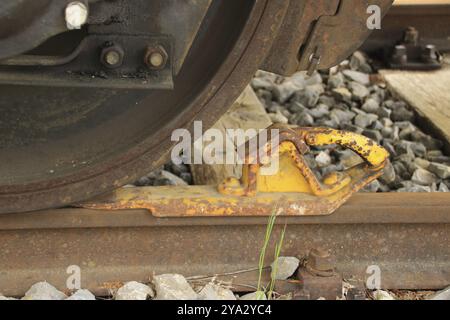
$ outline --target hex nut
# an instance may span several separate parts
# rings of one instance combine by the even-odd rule
[[[162,46],[159,45],[155,46],[151,46],[147,47],[146,53],[144,59],[145,64],[152,70],[161,70],[165,68],[167,64],[169,57],[166,50],[162,47]]]
[[[405,65],[408,61],[407,49],[405,45],[396,45],[392,56],[392,61],[398,64]]]
[[[318,249],[311,249],[308,256],[307,264],[310,269],[320,272],[326,272],[330,271],[333,272],[335,268],[335,260],[334,256],[332,256],[328,250]]]
[[[423,50],[422,56],[424,60],[431,62],[433,61],[437,61],[438,59],[438,55],[437,51],[436,46],[432,45],[429,44],[424,47]]]
[[[87,23],[89,12],[88,8],[83,2],[79,1],[75,1],[68,4],[65,9],[65,21],[68,29],[71,30],[81,29],[82,26]]]
[[[106,47],[102,49],[101,54],[101,61],[106,67],[111,68],[115,68],[119,67],[123,64],[124,56],[124,52],[122,48],[120,46],[116,45],[112,45]]]

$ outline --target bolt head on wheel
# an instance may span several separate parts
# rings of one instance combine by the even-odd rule
[[[168,59],[168,55],[166,51],[162,46],[158,45],[159,46],[148,46],[147,51],[145,56],[144,61],[149,68],[153,70],[160,70],[164,69],[167,63]]]
[[[83,3],[79,1],[75,1],[68,4],[65,10],[65,19],[67,26],[69,30],[81,29],[81,27],[87,23],[88,17],[88,10],[87,6]]]

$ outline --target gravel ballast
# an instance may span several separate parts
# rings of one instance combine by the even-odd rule
[[[374,83],[371,80],[372,67],[362,53],[358,52],[335,68],[308,76],[303,72],[296,73],[291,77],[283,77],[263,71],[257,72],[251,84],[260,100],[264,105],[270,117],[275,123],[296,125],[306,127],[326,127],[349,131],[364,135],[379,143],[388,150],[391,156],[383,176],[364,189],[369,192],[448,192],[450,185],[450,158],[444,154],[442,141],[424,133],[416,124],[416,115],[405,102],[395,98],[382,82]],[[335,146],[321,148],[313,148],[311,154],[306,156],[310,166],[319,178],[327,173],[346,169],[361,161],[357,155],[350,151],[341,149]]]

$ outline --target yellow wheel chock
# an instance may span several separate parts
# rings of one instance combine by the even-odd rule
[[[189,186],[185,187],[173,186],[122,188],[110,194],[80,205],[85,208],[114,210],[123,209],[148,209],[154,216],[161,217],[224,216],[269,216],[275,213],[279,215],[292,216],[329,215],[349,199],[351,195],[382,175],[384,167],[389,156],[386,150],[373,141],[365,137],[351,132],[322,128],[296,128],[285,126],[273,126],[268,129],[271,133],[276,130],[278,140],[276,145],[269,139],[266,144],[258,146],[258,151],[251,153],[247,149],[241,179],[228,178],[217,186]],[[365,162],[342,172],[332,172],[319,180],[308,166],[304,158],[310,147],[328,145],[338,145],[351,150],[358,154]],[[269,175],[262,174],[263,169],[273,165],[273,160],[278,162],[277,170]]]

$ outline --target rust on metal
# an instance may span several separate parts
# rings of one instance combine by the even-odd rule
[[[300,296],[306,297],[306,300],[316,300],[322,298],[329,300],[336,300],[342,296],[342,276],[337,273],[333,273],[327,277],[320,276],[310,273],[308,269],[301,267],[297,275],[301,285],[300,284],[299,292],[294,293],[294,297],[300,293]]]
[[[276,130],[279,135],[279,145],[273,145],[270,141],[263,145],[264,152],[251,153],[248,146],[241,181],[234,178],[228,178],[217,187],[211,186],[203,186],[175,187],[171,186],[128,188],[119,189],[108,195],[80,204],[84,208],[111,210],[147,208],[153,215],[160,217],[227,216],[270,216],[275,212],[280,215],[292,216],[321,215],[331,214],[357,191],[380,176],[383,170],[388,154],[384,149],[369,139],[353,133],[329,129],[311,128],[293,128],[276,126],[270,130]],[[366,162],[342,172],[335,172],[328,175],[321,182],[308,166],[302,155],[309,151],[309,146],[322,146],[329,144],[338,144],[356,151]],[[276,158],[280,163],[276,174],[264,176],[260,174],[261,167]]]
[[[302,46],[306,41],[314,25],[321,16],[331,16],[335,15],[339,7],[340,0],[305,0],[301,1],[295,0],[291,0],[282,26],[275,39],[275,43],[271,50],[262,67],[265,70],[284,75],[290,75],[298,70],[300,61],[299,53]],[[298,30],[298,32],[292,32],[292,30]]]
[[[304,43],[299,52],[299,69],[304,70],[308,70],[311,66],[311,57],[320,54],[320,60],[317,66],[318,69],[326,69],[334,66],[360,47],[364,41],[372,32],[367,26],[367,22],[370,15],[367,10],[370,5],[377,5],[381,10],[382,17],[387,13],[394,0],[382,0],[362,1],[340,0],[338,9],[335,14],[324,14],[317,17],[309,32],[308,38]],[[318,15],[315,11],[312,15]]]
[[[350,0],[289,0],[289,7],[280,30],[275,39],[275,43],[262,68],[265,70],[284,75],[290,75],[298,70],[306,70],[311,73],[316,69],[324,69],[332,67],[347,57],[359,47],[371,32],[367,25],[367,21],[369,17],[368,10],[369,6],[376,5],[380,8],[382,16],[387,12],[394,0],[380,0],[372,1]],[[294,34],[291,30],[297,30]]]
[[[4,178],[0,184],[0,214],[39,210],[70,205],[113,190],[137,179],[149,171],[149,167],[156,168],[168,161],[170,148],[175,144],[170,138],[174,128],[186,128],[192,131],[194,120],[203,122],[205,128],[213,125],[242,92],[267,55],[278,32],[288,5],[287,1],[195,1],[198,6],[182,1],[141,1],[151,8],[147,13],[156,19],[146,19],[150,27],[157,27],[161,21],[163,28],[158,30],[179,40],[187,39],[172,51],[166,48],[169,55],[174,57],[176,71],[184,64],[177,76],[178,85],[173,91],[157,90],[151,91],[125,90],[117,100],[117,90],[98,90],[91,88],[72,90],[70,95],[61,95],[58,90],[30,88],[35,99],[23,99],[25,87],[13,87],[0,97],[0,104],[5,108],[15,103],[21,104],[27,102],[28,118],[32,119],[37,111],[34,107],[42,102],[49,115],[57,109],[64,121],[60,122],[57,118],[43,117],[54,120],[46,124],[44,128],[59,127],[62,123],[69,128],[80,119],[85,119],[83,113],[93,107],[99,112],[89,112],[93,117],[89,122],[106,124],[98,130],[90,127],[95,133],[88,139],[66,136],[68,140],[74,139],[83,144],[85,152],[79,152],[62,140],[63,133],[42,139],[48,132],[37,127],[33,134],[29,132],[5,139],[0,144],[9,151],[1,154],[6,157],[16,152],[23,161],[19,163],[3,161],[2,174]],[[104,122],[105,110],[123,110],[124,100],[132,107],[112,121]],[[30,159],[43,149],[42,141],[47,145],[56,144],[37,161]],[[202,34],[205,27],[208,35],[213,35],[212,40],[207,37],[194,37],[198,30]],[[32,179],[27,173],[30,169],[38,179]],[[75,104],[59,103],[60,99],[66,102],[69,98]],[[84,136],[89,133],[77,130],[77,134]],[[138,58],[141,64],[144,57],[143,51]],[[207,23],[200,25],[206,13]],[[119,130],[122,134],[119,140],[115,139]],[[163,9],[161,19],[155,17]],[[91,137],[101,137],[102,143]],[[128,10],[122,10],[126,19]],[[36,90],[42,90],[42,94],[36,95]],[[55,163],[61,164],[54,170]],[[176,12],[176,20],[171,16]],[[50,76],[43,80],[51,81]],[[73,161],[80,165],[74,166]]]
[[[45,280],[61,289],[65,289],[67,277],[67,266],[79,265],[82,273],[82,287],[91,290],[97,294],[110,294],[104,283],[115,283],[133,280],[147,282],[153,273],[179,273],[199,280],[210,281],[212,276],[218,275],[217,280],[232,281],[233,287],[240,291],[249,291],[249,286],[257,285],[259,256],[267,225],[267,217],[236,217],[156,218],[144,209],[111,211],[68,208],[38,212],[0,215],[0,281],[2,293],[7,296],[21,296],[36,282]],[[388,289],[443,289],[450,281],[450,213],[450,196],[444,193],[424,194],[357,194],[341,207],[335,215],[325,216],[281,217],[276,220],[272,239],[277,239],[287,222],[285,241],[281,254],[287,256],[306,257],[312,248],[320,247],[333,253],[336,258],[336,270],[346,279],[360,280],[364,283],[368,276],[366,272],[368,265],[378,265],[382,272],[382,287]],[[273,259],[275,241],[268,246],[265,265],[269,266]],[[264,269],[264,280],[270,280],[270,269]]]
[[[314,275],[324,277],[332,277],[335,273],[336,265],[335,257],[327,250],[320,248],[312,248],[309,253],[306,261],[304,266],[308,272]]]

